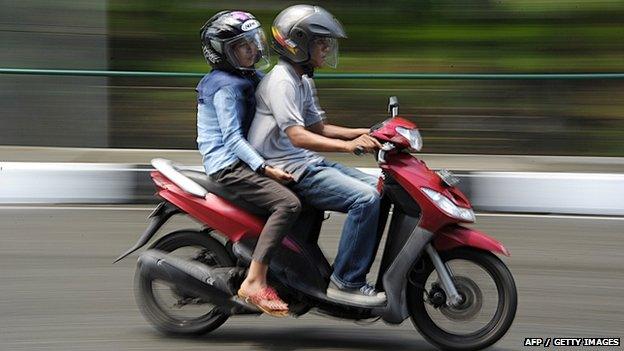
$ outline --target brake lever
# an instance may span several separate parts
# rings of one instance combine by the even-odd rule
[[[360,156],[366,153],[365,149],[361,146],[357,146],[353,152],[356,156]]]

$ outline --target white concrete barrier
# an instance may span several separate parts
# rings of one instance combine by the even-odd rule
[[[624,174],[572,173],[530,172],[474,172],[463,177],[467,180],[470,195],[470,199],[476,209],[489,211],[520,212],[531,212],[573,214],[624,215]]]
[[[134,165],[114,164],[62,163],[38,163],[0,162],[0,203],[16,203],[21,204],[44,203],[126,203],[133,201],[137,171]]]
[[[492,211],[526,213],[544,213],[624,216],[624,174],[541,172],[464,172],[457,174],[462,181],[459,186],[469,198],[477,211]],[[80,203],[87,204],[120,203],[148,203],[158,201],[153,196],[155,190],[149,175],[152,167],[144,165],[121,164],[0,162],[0,204]],[[367,173],[378,174],[380,169],[372,168],[359,168]],[[188,168],[202,170],[201,165]]]

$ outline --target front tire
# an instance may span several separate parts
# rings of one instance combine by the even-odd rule
[[[517,306],[517,292],[513,277],[503,262],[490,252],[469,248],[460,248],[440,253],[441,260],[452,269],[456,287],[464,299],[464,303],[456,307],[446,306],[444,293],[437,282],[437,275],[428,257],[417,264],[411,272],[407,290],[407,303],[413,324],[428,341],[444,350],[480,350],[492,345],[505,335],[514,320]],[[455,269],[464,265],[475,269],[465,272]],[[488,296],[488,292],[495,292],[498,297],[495,301]],[[489,290],[487,290],[488,276],[491,280]],[[486,315],[489,308],[491,316]],[[470,329],[472,324],[477,325]]]
[[[229,318],[229,314],[220,311],[218,307],[191,296],[182,296],[174,287],[154,279],[144,276],[138,268],[135,277],[135,296],[140,310],[144,317],[157,329],[165,334],[188,335],[199,335],[207,333],[219,327]],[[178,231],[166,235],[156,242],[150,248],[177,255],[181,251],[185,251],[184,258],[197,260],[212,267],[225,267],[234,265],[232,260],[223,246],[216,240],[209,236],[207,232],[187,231]]]

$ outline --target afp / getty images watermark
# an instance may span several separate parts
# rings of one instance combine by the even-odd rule
[[[604,346],[606,347],[621,346],[621,338],[584,338],[554,337],[552,338],[525,338],[524,342],[524,346],[543,347],[549,347],[553,346],[558,347],[597,347]]]

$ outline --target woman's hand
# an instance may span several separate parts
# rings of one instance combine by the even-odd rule
[[[281,184],[286,184],[293,181],[294,179],[292,175],[280,169],[269,166],[266,166],[264,170],[264,175],[273,179],[278,182],[283,183]]]

